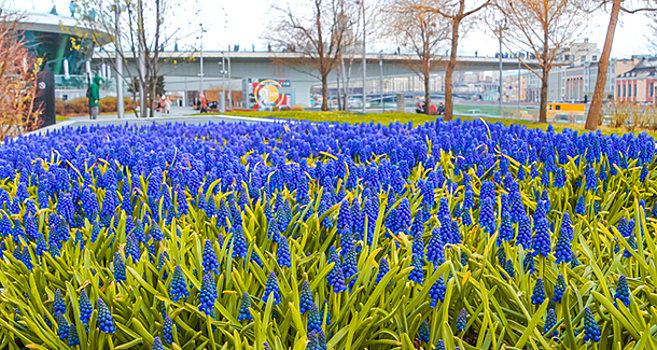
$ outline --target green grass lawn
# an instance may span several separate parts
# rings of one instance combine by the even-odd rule
[[[366,123],[372,122],[386,125],[395,122],[421,124],[436,120],[438,116],[410,113],[396,113],[398,112],[365,114],[354,112],[350,112],[334,111],[330,112],[310,111],[288,111],[272,112],[250,111],[232,111],[222,114],[227,115],[260,118],[270,118],[296,120],[304,120],[316,122],[344,122],[354,124],[365,122]],[[505,125],[517,124],[526,126],[529,128],[540,128],[545,130],[549,124],[537,123],[530,120],[493,118],[479,118],[460,116],[456,117],[465,120],[471,120],[480,119],[490,123],[495,123],[500,122]],[[616,134],[621,135],[630,132],[637,134],[643,131],[638,129],[632,130],[624,128],[614,128],[602,126],[600,128],[603,134]],[[561,131],[566,128],[574,129],[581,132],[585,131],[583,124],[571,124],[553,123],[553,128],[557,131]],[[653,130],[645,130],[650,136],[657,137],[657,133]],[[221,115],[221,113],[207,113],[205,114],[194,114],[197,115]]]

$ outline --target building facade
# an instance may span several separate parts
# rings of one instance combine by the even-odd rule
[[[616,99],[619,101],[626,101],[655,104],[655,83],[657,80],[657,56],[650,58],[643,58],[637,63],[635,67],[621,74],[616,77]]]

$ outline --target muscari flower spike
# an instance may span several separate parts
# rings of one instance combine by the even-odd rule
[[[423,261],[419,256],[415,255],[413,255],[411,265],[412,269],[410,273],[409,274],[408,279],[417,283],[422,284],[424,279],[424,274],[423,269],[424,265]]]
[[[169,315],[165,315],[164,317],[163,324],[163,336],[166,343],[171,344],[173,341],[173,325],[174,325]]]
[[[310,331],[308,337],[308,343],[306,349],[307,350],[318,350],[320,349],[317,336],[315,331]]]
[[[75,325],[76,324],[71,324],[68,331],[68,337],[67,335],[68,340],[68,344],[69,346],[73,346],[80,345],[80,341],[77,329]]]
[[[531,298],[532,304],[536,305],[540,305],[546,300],[545,291],[543,280],[540,278],[538,278],[535,284]]]
[[[513,261],[510,259],[509,259],[504,266],[504,269],[505,271],[508,275],[510,279],[513,279],[515,276],[515,269]],[[503,275],[503,278],[506,279],[506,277],[507,276]]]
[[[214,308],[215,302],[217,298],[217,292],[216,285],[214,279],[211,274],[206,274],[203,278],[201,290],[199,296],[199,300],[200,304],[198,309],[203,312],[209,316]]]
[[[387,257],[382,257],[379,264],[378,275],[377,273],[376,281],[377,285],[381,280],[390,270],[389,264],[386,258]]]
[[[55,292],[54,296],[53,307],[53,315],[61,314],[65,314],[66,312],[66,307],[64,301],[62,297],[61,290],[58,288]]]
[[[93,307],[91,304],[87,294],[85,290],[82,290],[80,296],[79,301],[80,315],[80,319],[83,323],[83,324],[87,325],[91,317],[93,311]]]
[[[303,314],[310,310],[313,304],[313,298],[308,281],[304,281],[302,285],[301,291],[300,294],[300,313]]]
[[[555,285],[554,292],[554,296],[552,300],[557,303],[561,303],[562,298],[565,291],[567,287],[563,274],[559,274]]]
[[[426,321],[423,321],[419,328],[418,335],[419,340],[422,341],[429,342],[430,340],[430,331],[428,325]]]
[[[321,329],[317,334],[319,349],[323,350],[327,350],[327,343],[325,334]]]
[[[535,233],[532,242],[532,248],[535,255],[541,255],[546,258],[551,251],[550,244],[550,231],[549,224],[547,219],[541,219],[535,226]]]
[[[277,256],[277,262],[280,267],[286,267],[291,268],[291,260],[288,242],[285,236],[281,235],[278,241],[277,252],[276,250]]]
[[[460,312],[458,317],[456,321],[457,328],[457,332],[459,332],[464,331],[467,323],[467,317],[468,315],[466,310],[464,309],[463,308]]]
[[[178,302],[178,300],[188,297],[189,293],[187,289],[186,281],[181,268],[178,264],[175,268],[174,272],[170,286],[169,294],[173,302]]]
[[[56,313],[57,329],[57,333],[60,339],[63,340],[68,338],[69,329],[69,325],[65,318],[63,314],[59,313],[57,315]]]
[[[584,341],[591,340],[595,342],[599,342],[601,333],[597,322],[593,314],[588,307],[583,311],[585,312],[584,317]]]
[[[446,350],[444,343],[444,341],[442,340],[438,340],[438,341],[435,347],[435,350]]]
[[[241,303],[240,305],[238,317],[238,321],[249,320],[253,320],[252,316],[249,309],[251,308],[251,302],[248,293],[244,292],[241,299]]]
[[[430,297],[432,298],[431,305],[432,308],[435,308],[439,299],[441,303],[444,302],[445,295],[446,289],[443,276],[440,276],[438,280],[433,284],[429,292]]]
[[[155,337],[154,339],[153,350],[164,350],[163,344],[162,343],[159,337]]]
[[[269,276],[266,283],[263,297],[262,299],[266,304],[269,298],[271,294],[272,297],[273,295],[274,305],[277,305],[281,300],[280,295],[279,288],[275,272],[272,271]]]
[[[113,318],[110,312],[105,303],[102,299],[98,299],[98,304],[97,324],[101,332],[110,333],[114,333],[115,329]]]
[[[614,302],[617,307],[617,300],[620,300],[627,308],[631,304],[630,297],[630,293],[629,288],[626,277],[622,274],[619,278],[616,289],[614,298],[616,298]]]
[[[126,272],[125,265],[124,261],[119,252],[115,252],[115,254],[113,264],[113,272],[115,280],[119,283],[125,281],[126,279]]]
[[[576,214],[585,215],[586,211],[584,195],[580,196],[576,204],[575,212]]]
[[[318,332],[322,330],[321,328],[322,324],[322,318],[317,306],[315,303],[313,303],[310,310],[307,323],[307,331],[310,332],[315,331],[313,332]]]
[[[206,240],[203,251],[203,258],[202,262],[205,274],[212,272],[218,275],[219,271],[219,262],[218,264],[216,253],[212,244],[210,240]]]
[[[544,331],[544,335],[547,335],[551,329],[555,327],[557,323],[557,318],[554,309],[549,309],[547,313],[545,322]],[[553,338],[558,337],[559,331],[555,330],[552,335]]]
[[[333,286],[334,293],[337,293],[348,290],[345,284],[345,280],[337,252],[336,252],[334,247],[331,247],[329,254],[329,262],[334,264],[327,277],[328,283]]]
[[[232,236],[233,252],[233,259],[240,258],[245,258],[248,252],[247,243],[241,227],[237,227],[234,231]]]

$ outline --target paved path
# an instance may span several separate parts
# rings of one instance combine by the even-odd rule
[[[154,123],[160,125],[168,123],[177,123],[200,124],[211,122],[217,123],[222,122],[245,122],[249,123],[262,122],[270,123],[278,121],[275,119],[257,118],[225,115],[189,115],[195,112],[192,108],[173,108],[170,114],[156,112],[155,117],[151,118],[136,118],[132,112],[128,114],[122,119],[118,119],[117,115],[99,115],[97,120],[90,120],[89,117],[72,117],[65,121],[43,128],[34,131],[27,134],[41,134],[58,130],[68,127],[75,128],[82,126],[99,125],[151,125]],[[187,115],[182,113],[187,111]]]

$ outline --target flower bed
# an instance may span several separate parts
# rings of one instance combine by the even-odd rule
[[[259,349],[443,349],[556,348],[579,349],[587,346],[656,349],[657,314],[655,225],[654,192],[655,142],[648,135],[605,136],[482,123],[484,122],[432,122],[413,128],[412,124],[229,124],[70,128],[45,135],[11,140],[0,148],[0,201],[4,210],[0,218],[0,248],[5,253],[0,265],[0,344],[45,349]]]

